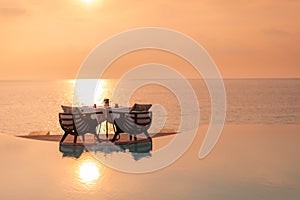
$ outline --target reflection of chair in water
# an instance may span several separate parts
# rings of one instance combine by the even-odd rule
[[[130,140],[132,140],[132,135],[134,136],[134,140],[138,140],[137,139],[136,135],[139,134],[143,133],[147,136],[146,137],[150,138],[150,136],[148,132],[149,127],[150,128],[152,120],[152,112],[148,111],[151,106],[151,104],[135,104],[129,112],[130,113],[120,113],[119,112],[120,116],[119,118],[115,119],[114,123],[116,127],[115,135],[114,136],[112,140],[114,142],[119,134],[122,133],[128,133],[130,136]]]
[[[84,152],[85,148],[84,146],[72,145],[66,145],[60,144],[59,149],[60,152],[63,153],[63,157],[70,157],[79,158],[83,152]]]
[[[59,149],[60,152],[63,153],[63,157],[68,157],[79,158],[84,151],[95,152],[95,153],[99,152],[104,153],[104,155],[113,153],[117,152],[122,153],[130,153],[133,157],[135,160],[139,160],[144,157],[149,157],[151,156],[152,146],[152,141],[147,140],[142,142],[136,143],[131,143],[119,145],[115,145],[114,143],[108,142],[104,142],[96,144],[88,145],[84,146],[80,145],[60,144]]]
[[[104,155],[109,154],[117,152],[122,153],[128,153],[128,152],[132,155],[135,160],[138,160],[144,157],[149,157],[151,156],[152,146],[152,140],[145,140],[141,142],[124,144],[117,145],[113,143],[109,142],[103,142],[99,144],[91,145],[87,145],[86,148],[88,151],[93,152],[100,152],[106,154]]]
[[[76,113],[59,113],[59,120],[61,127],[64,131],[65,132],[63,136],[60,141],[61,144],[69,134],[74,136],[74,142],[75,144],[77,140],[77,136],[81,135],[84,143],[85,139],[85,134],[88,133],[94,134],[95,138],[100,142],[100,140],[96,132],[96,128],[98,124],[97,119],[92,119],[90,115],[86,114]],[[97,113],[95,114],[104,114],[101,112]]]
[[[152,150],[152,141],[146,141],[148,142],[134,143],[124,145],[120,145],[121,148],[125,150],[128,149],[129,152],[131,153],[135,160],[138,160],[144,157],[150,157],[151,155],[150,151]]]

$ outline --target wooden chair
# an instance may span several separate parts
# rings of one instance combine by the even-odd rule
[[[82,137],[83,142],[85,142],[85,135],[86,133],[90,133],[94,135],[98,142],[100,142],[100,138],[96,132],[96,128],[98,124],[97,119],[92,119],[90,115],[89,114],[75,113],[59,113],[59,120],[61,128],[63,129],[65,133],[64,134],[60,141],[61,144],[69,134],[74,136],[74,141],[73,141],[75,144],[77,140],[77,136],[81,135]],[[104,113],[102,112],[92,113],[100,115]]]
[[[119,135],[121,133],[128,133],[130,136],[130,140],[132,140],[132,136],[134,136],[134,140],[137,140],[137,136],[135,135],[139,134],[144,133],[146,137],[150,139],[151,138],[148,132],[149,127],[150,128],[152,120],[152,112],[150,111],[131,111],[133,112],[125,113],[119,113],[120,117],[116,119],[115,118],[114,124],[116,128],[115,134],[112,140],[113,143]]]

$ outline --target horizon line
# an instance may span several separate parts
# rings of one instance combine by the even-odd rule
[[[222,80],[256,80],[260,79],[264,80],[269,79],[275,79],[279,80],[290,79],[300,79],[300,77],[241,77],[237,78],[233,77],[234,78],[222,78]],[[61,79],[61,78],[59,79],[0,79],[0,81],[55,81],[72,80],[76,80],[76,78],[73,79],[69,78],[65,78]],[[187,80],[204,80],[204,79],[200,77],[201,78],[187,78]],[[105,80],[106,79],[116,80],[119,78],[101,78]],[[139,80],[139,78],[135,78],[137,79],[132,79],[135,80]],[[209,79],[214,79],[212,78],[206,78]],[[93,79],[95,78],[90,78]],[[87,77],[86,79],[88,79]]]

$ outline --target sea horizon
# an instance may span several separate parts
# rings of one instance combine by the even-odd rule
[[[234,78],[221,78],[221,80],[268,80],[266,79],[273,80],[296,80],[300,79],[300,77],[254,77],[246,78],[248,77],[243,77],[239,78],[238,77]],[[58,81],[79,80],[75,78],[60,78],[62,79],[56,78],[58,79],[0,79],[0,81],[12,81],[19,82],[25,81],[23,82],[29,81],[27,82],[40,81]],[[200,77],[198,78],[185,78],[188,80],[206,80]],[[119,80],[119,78],[100,78],[96,80],[107,79]],[[212,80],[214,79],[207,78],[205,79]],[[138,79],[140,78],[135,78]],[[216,78],[215,80],[217,80]]]

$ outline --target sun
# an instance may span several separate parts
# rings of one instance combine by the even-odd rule
[[[86,3],[90,3],[94,0],[82,0]]]

